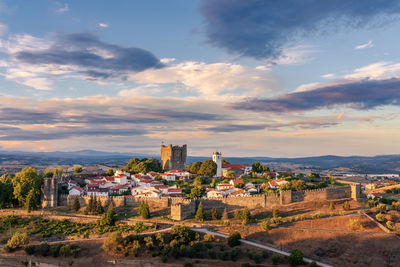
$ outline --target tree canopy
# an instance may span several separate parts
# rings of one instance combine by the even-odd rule
[[[160,162],[157,160],[150,159],[146,158],[140,159],[136,158],[132,158],[128,163],[123,169],[125,171],[129,172],[133,174],[138,173],[146,173],[152,171],[157,172],[161,172],[162,168]]]
[[[217,166],[215,162],[211,160],[205,160],[202,164],[199,170],[198,174],[207,176],[211,177],[215,175],[217,171]]]
[[[190,173],[194,174],[198,174],[201,166],[202,164],[202,162],[200,161],[198,161],[194,163],[188,165],[187,169]]]
[[[262,165],[260,162],[256,161],[252,164],[252,171],[256,173],[260,173],[270,171],[269,167],[265,165]]]
[[[21,172],[17,173],[12,181],[13,187],[14,188],[13,193],[15,199],[17,199],[19,204],[22,205],[29,210],[36,209],[39,205],[41,192],[42,178],[37,172],[35,168],[29,167],[28,168],[24,168]]]

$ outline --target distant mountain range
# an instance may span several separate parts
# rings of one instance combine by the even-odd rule
[[[252,164],[254,161],[258,161],[275,165],[285,164],[294,165],[302,165],[319,169],[324,169],[347,168],[354,172],[361,173],[400,173],[400,155],[382,155],[369,157],[359,156],[338,156],[329,155],[322,156],[295,158],[250,157],[227,157],[230,163]],[[146,157],[160,158],[159,155],[134,154],[88,150],[80,150],[82,151],[64,152],[57,151],[53,152],[30,152],[0,151],[0,165],[38,165],[71,164],[125,164],[133,157],[141,158]],[[197,161],[203,161],[211,157],[202,157],[190,156],[187,161],[190,163]]]

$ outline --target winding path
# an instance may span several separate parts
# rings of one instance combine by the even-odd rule
[[[282,250],[277,249],[273,247],[261,244],[258,243],[253,241],[244,239],[239,239],[242,243],[257,247],[274,252],[275,253],[280,254],[285,256],[289,256],[291,254],[287,252]],[[217,232],[209,231],[208,229],[202,228],[190,228],[194,231],[198,231],[197,232],[212,234],[220,237],[227,238],[227,236],[228,235]],[[331,265],[317,261],[311,259],[304,256],[303,260],[308,263],[310,263],[314,261],[316,262],[318,266],[325,267],[333,267],[333,265]]]

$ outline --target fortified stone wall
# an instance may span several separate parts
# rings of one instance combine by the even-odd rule
[[[192,214],[195,214],[196,208],[196,201],[190,201],[190,202],[186,204],[182,203],[172,204],[171,207],[171,219],[180,221],[190,217],[194,215]]]

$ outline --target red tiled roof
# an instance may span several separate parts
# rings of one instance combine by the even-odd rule
[[[172,192],[181,193],[182,191],[182,189],[180,188],[170,188],[169,187],[168,192]]]
[[[244,184],[243,179],[235,179],[233,180],[232,180],[234,184]]]
[[[222,168],[224,169],[228,168],[243,169],[247,167],[250,167],[250,165],[244,164],[222,164]]]
[[[84,190],[78,187],[74,186],[70,189],[73,190],[71,189],[75,189],[81,192]]]

